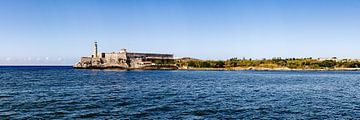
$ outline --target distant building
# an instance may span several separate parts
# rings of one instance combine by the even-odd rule
[[[318,58],[319,61],[331,60],[335,61],[339,61],[341,60],[336,57],[332,57],[328,58],[321,57],[323,58]]]
[[[171,54],[167,54],[145,53],[137,53],[127,52],[127,50],[126,49],[122,49],[118,52],[104,53],[99,53],[97,47],[97,42],[95,42],[94,47],[93,54],[89,57],[81,57],[80,61],[73,67],[78,68],[114,68],[135,69],[177,69],[176,64],[175,66],[174,56]]]

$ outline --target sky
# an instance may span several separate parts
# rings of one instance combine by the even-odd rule
[[[170,53],[178,57],[191,57],[203,59],[223,60],[235,57],[256,59],[278,57],[311,57],[316,58],[321,57],[360,58],[360,9],[360,0],[0,0],[0,64],[15,65],[49,64],[54,65],[73,65],[83,56],[88,56],[92,55],[93,43],[97,40],[100,52],[116,52],[123,48],[133,52]]]

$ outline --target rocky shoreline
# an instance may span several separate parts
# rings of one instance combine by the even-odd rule
[[[75,68],[78,69],[84,69],[103,70],[122,70],[120,71],[127,70],[174,70],[193,71],[360,71],[360,68],[337,68],[319,69],[299,69],[281,68],[261,68],[257,67],[243,68],[156,68],[151,67],[143,68],[135,68],[129,69],[131,68],[112,67],[93,67],[89,68]]]

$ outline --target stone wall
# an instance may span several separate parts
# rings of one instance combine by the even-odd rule
[[[82,57],[79,63],[78,63],[73,67],[80,68],[117,68],[136,69],[140,69],[148,67],[154,68],[150,66],[158,65],[156,66],[159,67],[163,67],[159,64],[151,63],[151,59],[168,60],[174,60],[172,54],[164,54],[144,53],[127,53],[125,49],[121,52],[115,53],[116,52],[108,53],[103,53],[99,54],[98,58],[95,58],[92,54],[92,57]]]

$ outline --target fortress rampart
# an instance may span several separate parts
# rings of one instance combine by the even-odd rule
[[[137,53],[127,52],[126,49],[122,49],[118,52],[104,53],[98,53],[97,44],[95,41],[93,53],[90,57],[81,57],[80,61],[74,65],[75,68],[94,69],[118,68],[127,69],[177,69],[177,65],[176,67],[174,57],[172,54],[166,54],[144,53]]]

